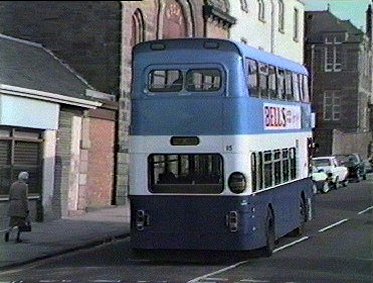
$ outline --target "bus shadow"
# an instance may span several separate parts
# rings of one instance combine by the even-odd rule
[[[151,251],[137,250],[135,251],[131,251],[131,258],[135,260],[145,261],[151,264],[156,264],[189,265],[198,265],[235,264],[238,262],[263,257],[263,253],[261,250],[241,251],[216,251],[194,250],[157,250]]]

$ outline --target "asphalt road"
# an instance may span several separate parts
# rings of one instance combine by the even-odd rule
[[[286,237],[280,240],[272,257],[268,258],[261,257],[255,253],[181,252],[161,251],[157,253],[139,256],[133,255],[129,248],[129,238],[120,241],[42,261],[0,273],[0,282],[35,282],[52,283],[63,282],[67,283],[84,282],[106,283],[115,282],[216,282],[326,282],[373,282],[373,177],[371,180],[349,184],[347,188],[342,188],[324,195],[317,195],[315,201],[315,211],[314,220],[307,225],[304,236],[296,238]]]

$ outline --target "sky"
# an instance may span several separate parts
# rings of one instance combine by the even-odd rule
[[[302,0],[305,4],[305,10],[308,11],[327,10],[327,4],[330,4],[330,11],[336,16],[342,20],[350,20],[356,27],[365,31],[366,21],[366,11],[369,4],[373,4],[371,0]]]

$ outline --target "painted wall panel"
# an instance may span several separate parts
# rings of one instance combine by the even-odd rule
[[[59,104],[36,100],[27,98],[5,95],[0,94],[0,125],[43,129],[58,130]]]

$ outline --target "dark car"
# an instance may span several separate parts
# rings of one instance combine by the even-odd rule
[[[361,179],[366,180],[366,174],[367,174],[364,161],[362,159],[359,154],[354,153],[352,154],[342,154],[336,155],[339,164],[344,166],[348,168],[348,174],[347,179],[349,180],[353,180],[359,182]]]

